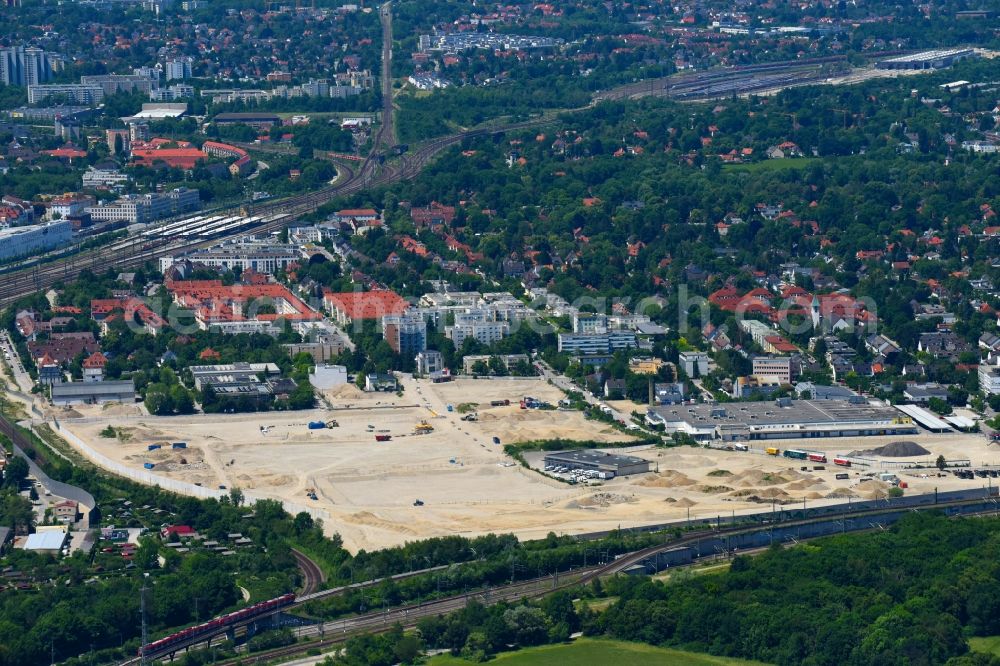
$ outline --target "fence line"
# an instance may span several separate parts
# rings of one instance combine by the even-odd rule
[[[228,496],[228,490],[207,488],[182,481],[161,476],[150,471],[131,468],[114,460],[95,450],[83,440],[54,420],[53,424],[60,434],[88,459],[103,469],[133,481],[146,485],[154,486],[176,493],[203,499],[213,498],[218,499]],[[286,500],[279,500],[244,491],[243,495],[248,502],[266,499],[274,499],[282,503],[288,513],[306,512],[314,518],[326,521],[330,520],[329,513],[321,509],[306,506]]]

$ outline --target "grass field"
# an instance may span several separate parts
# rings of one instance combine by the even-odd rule
[[[610,663],[619,666],[646,666],[650,665],[675,666],[753,666],[761,663],[655,647],[637,643],[581,638],[572,643],[532,648],[499,655],[490,662],[504,666],[532,666],[556,664],[571,664],[575,666],[605,666]],[[431,666],[464,666],[473,663],[446,655],[432,657],[427,663]]]
[[[991,636],[989,637],[970,637],[968,641],[972,651],[996,656],[1000,658],[1000,636]]]

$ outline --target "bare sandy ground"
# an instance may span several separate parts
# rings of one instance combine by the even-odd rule
[[[162,418],[128,415],[129,410],[85,409],[80,420],[62,420],[63,425],[106,455],[138,469],[146,462],[156,463],[155,473],[211,487],[241,487],[260,495],[318,507],[331,515],[325,530],[341,534],[348,549],[374,549],[434,536],[511,531],[523,538],[539,538],[549,532],[582,533],[678,519],[706,517],[769,509],[773,503],[808,505],[878,497],[888,486],[863,477],[863,469],[850,470],[847,481],[834,478],[845,470],[760,454],[689,447],[628,451],[653,461],[656,471],[591,487],[571,486],[514,464],[491,439],[498,436],[503,443],[558,437],[613,442],[627,437],[576,412],[520,410],[517,403],[524,394],[556,402],[561,392],[540,380],[460,380],[446,385],[406,379],[404,396],[365,394],[348,386],[326,396],[334,409],[308,412]],[[982,435],[910,435],[936,457],[971,458],[974,465],[1000,464],[1000,446],[989,446]],[[776,447],[808,448],[834,455],[903,439],[902,437],[775,442]],[[897,471],[913,493],[983,486],[988,480],[972,481]],[[480,420],[466,423],[446,406],[474,402]],[[338,419],[337,429],[307,430],[307,421]],[[102,438],[98,434],[108,423],[119,429],[121,439]],[[435,428],[431,434],[415,434],[414,427],[423,420]],[[492,408],[489,401],[509,398],[512,406]],[[169,449],[174,441],[187,441],[186,450]],[[148,453],[148,444],[162,443],[168,447]],[[391,441],[375,442],[375,434],[391,434]],[[541,453],[527,456],[533,465],[541,464]]]

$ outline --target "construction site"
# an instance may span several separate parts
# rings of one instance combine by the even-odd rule
[[[757,511],[763,506],[808,505],[885,497],[895,485],[906,485],[905,493],[929,493],[995,483],[990,477],[967,480],[931,468],[936,457],[1000,467],[1000,447],[979,434],[918,434],[905,436],[927,454],[896,458],[870,453],[900,437],[833,438],[808,442],[809,451],[827,458],[826,464],[767,453],[767,449],[805,448],[803,440],[771,440],[745,447],[721,442],[705,447],[662,448],[629,446],[630,435],[571,410],[520,408],[524,397],[555,405],[564,395],[541,379],[463,379],[440,384],[403,377],[403,394],[365,393],[350,385],[326,393],[327,408],[307,412],[171,417],[153,417],[111,407],[86,407],[60,423],[84,448],[131,469],[212,489],[240,488],[252,495],[286,501],[291,511],[303,506],[323,517],[326,532],[340,534],[349,550],[374,549],[432,536],[512,532],[523,538],[541,538],[550,532],[576,534],[654,523]],[[546,473],[543,451],[525,453],[530,469],[504,454],[503,444],[555,438],[618,444],[605,450],[649,461],[650,472],[573,484]],[[833,463],[835,457],[853,453],[858,464],[846,469]],[[914,461],[926,463],[930,469],[904,470]],[[109,424],[116,430],[114,438],[100,435]]]

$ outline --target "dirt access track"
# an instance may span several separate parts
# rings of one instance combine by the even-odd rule
[[[157,475],[200,484],[205,488],[232,487],[326,511],[325,531],[342,535],[346,548],[371,550],[435,536],[512,532],[525,539],[540,538],[549,532],[575,534],[673,520],[770,509],[773,502],[790,504],[843,502],[847,497],[870,498],[885,492],[886,485],[862,479],[861,470],[852,470],[849,480],[835,480],[836,468],[802,471],[801,461],[747,453],[693,448],[628,450],[629,454],[648,458],[656,471],[591,487],[569,485],[515,464],[492,439],[497,436],[502,444],[552,438],[621,442],[628,436],[573,411],[519,410],[520,398],[527,395],[555,403],[563,394],[540,379],[463,379],[441,385],[403,377],[404,395],[364,393],[348,385],[325,395],[332,408],[305,412],[173,417],[153,417],[114,407],[78,407],[78,418],[62,418],[62,425],[106,457],[138,470],[151,461]],[[973,464],[1000,463],[1000,448],[988,446],[983,435],[911,436],[934,455],[973,458]],[[978,481],[901,475],[917,493],[971,486]],[[886,444],[891,438],[842,439],[809,442],[832,454]],[[472,404],[479,420],[462,421],[458,406]],[[337,428],[309,430],[307,422],[338,420]],[[98,435],[108,425],[115,426],[120,438],[110,439]],[[424,421],[434,428],[430,434],[416,434],[416,426]],[[773,443],[781,448],[803,446],[803,440]],[[511,400],[511,406],[490,407],[491,400]],[[170,442],[187,442],[186,450],[170,449]],[[164,444],[165,448],[149,452],[149,444]],[[390,435],[390,441],[376,442],[376,435]],[[528,456],[538,466],[541,454]]]

